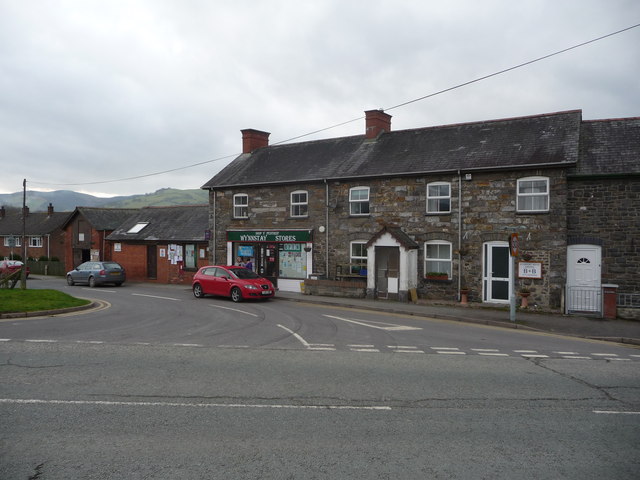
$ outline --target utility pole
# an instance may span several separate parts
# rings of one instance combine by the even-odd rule
[[[26,290],[26,279],[27,257],[26,229],[26,218],[27,214],[26,205],[26,178],[23,181],[23,204],[22,227],[22,235],[23,265],[21,273],[21,288]]]

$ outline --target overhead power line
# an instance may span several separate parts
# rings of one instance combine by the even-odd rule
[[[568,47],[487,75],[441,90],[389,107],[382,109],[385,111],[396,109],[479,82],[541,61],[622,33],[640,27],[640,23],[633,25],[584,42]],[[171,169],[145,174],[117,179],[77,183],[53,183],[30,181],[30,183],[34,183],[40,185],[63,186],[80,186],[113,183],[138,179],[150,177],[187,169],[206,164],[237,157],[240,153],[236,153]],[[316,130],[280,141],[271,144],[276,145],[286,143],[333,129],[355,122],[363,120],[364,116],[359,117]]]

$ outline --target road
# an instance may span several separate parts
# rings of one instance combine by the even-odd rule
[[[89,313],[0,322],[0,478],[447,478],[568,478],[573,479],[636,478],[640,467],[640,351],[619,345],[510,330],[281,301],[235,304],[225,299],[195,299],[185,288],[136,284],[115,288],[67,288],[61,280],[34,280],[29,287],[54,288],[101,300],[103,307]]]

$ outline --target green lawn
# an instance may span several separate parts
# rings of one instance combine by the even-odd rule
[[[79,299],[62,292],[56,290],[42,289],[29,289],[23,290],[18,287],[13,289],[0,289],[0,313],[30,312],[35,311],[65,308],[85,305],[91,302],[85,299]]]

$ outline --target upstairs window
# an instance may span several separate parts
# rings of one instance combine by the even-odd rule
[[[549,209],[549,179],[546,177],[530,177],[517,180],[517,212],[547,212]]]
[[[354,187],[350,189],[349,193],[350,215],[369,215],[370,211],[369,206],[369,194],[370,190],[369,187]]]
[[[308,216],[308,191],[295,191],[291,193],[291,217],[304,217]]]
[[[233,197],[233,218],[248,218],[248,194],[235,194]]]
[[[443,182],[435,182],[427,184],[427,213],[433,214],[446,213],[451,213],[451,188],[449,183]]]
[[[144,229],[149,223],[150,222],[138,222],[126,232],[129,233],[134,234],[138,233]]]
[[[32,236],[30,237],[29,238],[29,247],[42,247],[43,245],[42,237],[40,236]]]
[[[446,273],[449,279],[451,279],[452,273],[452,244],[445,241],[436,240],[425,242],[425,275],[432,273]]]

